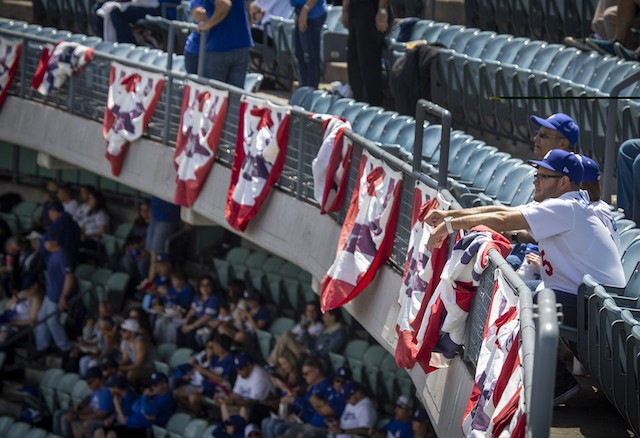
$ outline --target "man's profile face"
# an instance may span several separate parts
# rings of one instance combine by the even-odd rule
[[[545,127],[540,126],[533,138],[533,153],[538,159],[542,159],[551,149],[563,149],[567,150],[567,143],[566,138],[559,131]]]
[[[563,175],[539,166],[537,169],[537,173],[534,179],[534,183],[535,191],[533,201],[540,202],[549,198],[557,197],[560,190],[559,187],[560,181],[563,177]]]

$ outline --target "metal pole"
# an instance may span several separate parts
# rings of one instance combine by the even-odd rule
[[[207,36],[208,32],[203,30],[200,34],[200,40],[199,53],[198,60],[197,75],[202,77],[204,72],[205,59],[206,55],[206,50]]]
[[[613,179],[616,162],[616,158],[615,139],[617,123],[617,98],[621,91],[640,79],[640,72],[637,72],[626,78],[614,86],[610,93],[611,98],[607,111],[607,123],[605,141],[605,151],[603,181],[603,192],[602,199],[606,202],[611,203],[611,198],[613,191]]]
[[[423,130],[424,121],[427,113],[440,117],[442,126],[440,149],[440,156],[438,182],[438,190],[446,189],[447,185],[451,120],[451,113],[447,110],[435,104],[424,99],[420,99],[417,103],[416,108],[416,128],[414,140],[413,163],[413,167],[414,175],[421,173]]]
[[[303,160],[305,147],[304,144],[304,120],[302,117],[298,117],[299,122],[298,133],[298,149],[297,172],[297,178],[296,199],[301,201],[302,197],[304,174]]]

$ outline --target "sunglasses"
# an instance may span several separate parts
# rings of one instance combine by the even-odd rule
[[[548,132],[542,130],[538,130],[536,134],[536,135],[542,139],[553,136],[553,137],[558,138],[562,138],[562,137],[558,135],[554,135]]]
[[[551,175],[539,174],[539,173],[534,175],[534,180],[553,179],[558,179],[563,177],[565,175]]]

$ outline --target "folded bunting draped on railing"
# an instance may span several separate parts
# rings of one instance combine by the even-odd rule
[[[377,270],[385,263],[392,251],[396,230],[402,183],[402,173],[393,170],[383,161],[372,157],[368,152],[363,151],[358,180],[353,192],[351,203],[343,224],[338,244],[336,258],[321,283],[321,307],[323,312],[342,306],[359,294],[373,279]]]
[[[225,214],[228,223],[235,229],[239,231],[244,231],[250,221],[259,211],[273,185],[279,178],[283,169],[286,155],[289,132],[289,123],[290,115],[288,106],[278,106],[266,100],[253,98],[243,95],[241,99],[235,154],[232,168],[231,181],[228,193]]]
[[[176,145],[174,160],[177,173],[176,178],[176,189],[174,197],[175,204],[187,207],[195,202],[206,180],[212,166],[225,121],[228,101],[228,91],[219,90],[187,80],[185,85],[181,113],[181,118]]]
[[[352,142],[343,133],[352,127],[349,122],[339,117],[326,114],[314,114],[309,116],[323,121],[323,140],[316,157],[312,163],[312,169],[314,180],[314,198],[320,205],[321,215],[338,211],[342,208],[346,194],[348,171],[352,146]]]
[[[32,80],[32,87],[43,95],[58,92],[62,87],[66,81],[72,74],[80,72],[92,59],[92,54],[94,49],[77,43],[60,41],[54,46],[46,45],[43,50],[36,72]]]
[[[431,248],[426,246],[433,227],[421,220],[430,212],[435,209],[445,210],[449,209],[449,203],[438,196],[437,190],[429,187],[417,180],[414,192],[414,199],[412,217],[412,226],[407,253],[402,285],[399,294],[399,300],[400,310],[398,314],[396,329],[398,337],[395,354],[396,362],[399,367],[412,368],[415,364],[417,352],[417,342],[415,335],[420,326],[425,308],[421,305],[424,301],[428,302],[436,287],[447,259],[448,247],[448,240],[439,248]]]
[[[21,39],[11,39],[0,36],[0,109],[2,108],[7,92],[11,85],[16,74],[19,63],[18,62],[22,48],[23,40]]]
[[[526,418],[524,407],[523,369],[520,365],[522,353],[519,341],[520,324],[518,295],[505,279],[500,269],[495,270],[496,277],[493,296],[485,327],[481,348],[477,364],[474,385],[462,422],[463,431],[467,437],[491,437],[508,436],[514,438],[525,436]]]
[[[141,137],[152,116],[164,85],[164,75],[130,67],[113,62],[111,68],[108,96],[104,114],[103,135],[107,142],[106,157],[111,163],[112,174],[117,177],[120,173],[129,144]]]
[[[426,306],[425,316],[416,337],[418,341],[417,361],[426,373],[445,367],[460,349],[463,343],[466,321],[475,292],[479,283],[480,276],[488,264],[488,250],[495,247],[504,258],[511,252],[511,246],[507,239],[500,234],[484,226],[477,226],[472,229],[454,245],[451,255],[444,268],[438,285]]]

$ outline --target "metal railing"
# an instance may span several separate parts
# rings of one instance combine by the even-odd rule
[[[239,117],[239,102],[242,95],[256,96],[229,85],[157,66],[129,60],[125,57],[96,51],[93,60],[79,75],[67,82],[59,94],[42,96],[32,90],[27,80],[35,71],[40,55],[42,44],[54,42],[34,35],[0,29],[0,34],[24,39],[18,79],[9,90],[11,94],[48,105],[102,124],[109,79],[110,63],[114,61],[130,66],[160,73],[166,76],[165,89],[144,136],[165,145],[175,144],[181,113],[181,104],[185,78],[229,92],[227,115],[215,160],[230,168],[235,152],[236,136]],[[348,171],[348,189],[346,199],[350,199],[357,180],[362,151],[366,150],[402,173],[403,180],[400,209],[394,247],[388,263],[401,274],[403,270],[411,231],[411,220],[415,181],[419,180],[433,188],[438,188],[445,199],[452,202],[452,208],[460,208],[446,188],[451,120],[450,112],[422,99],[417,106],[416,138],[414,142],[414,163],[408,163],[380,148],[372,142],[349,130],[346,135],[353,141],[352,155]],[[493,292],[493,273],[496,268],[503,270],[510,284],[519,291],[522,305],[522,340],[525,353],[526,398],[530,409],[538,409],[529,413],[529,425],[539,420],[530,416],[534,412],[541,412],[546,415],[551,413],[551,398],[537,398],[536,390],[531,388],[532,376],[547,366],[533,366],[533,353],[537,345],[548,346],[551,342],[539,340],[555,336],[552,330],[553,323],[548,320],[551,312],[547,303],[539,318],[545,318],[544,330],[535,332],[530,292],[497,252],[490,252],[492,266],[484,272],[482,281],[492,286],[477,292],[468,323],[474,326],[477,320],[480,328],[484,327]],[[284,168],[276,187],[302,202],[317,205],[313,197],[313,180],[311,165],[322,142],[322,122],[309,117],[309,113],[294,106],[291,112],[289,140]],[[421,172],[421,154],[424,119],[427,113],[441,117],[443,126],[438,181]],[[472,358],[474,345],[481,345],[483,329],[472,334],[467,347],[467,358]],[[330,216],[342,225],[350,203],[346,202],[341,210]],[[543,379],[549,380],[548,374],[536,378],[536,385]],[[540,424],[549,424],[548,418],[543,415]],[[549,359],[551,352],[545,350],[545,360]]]

